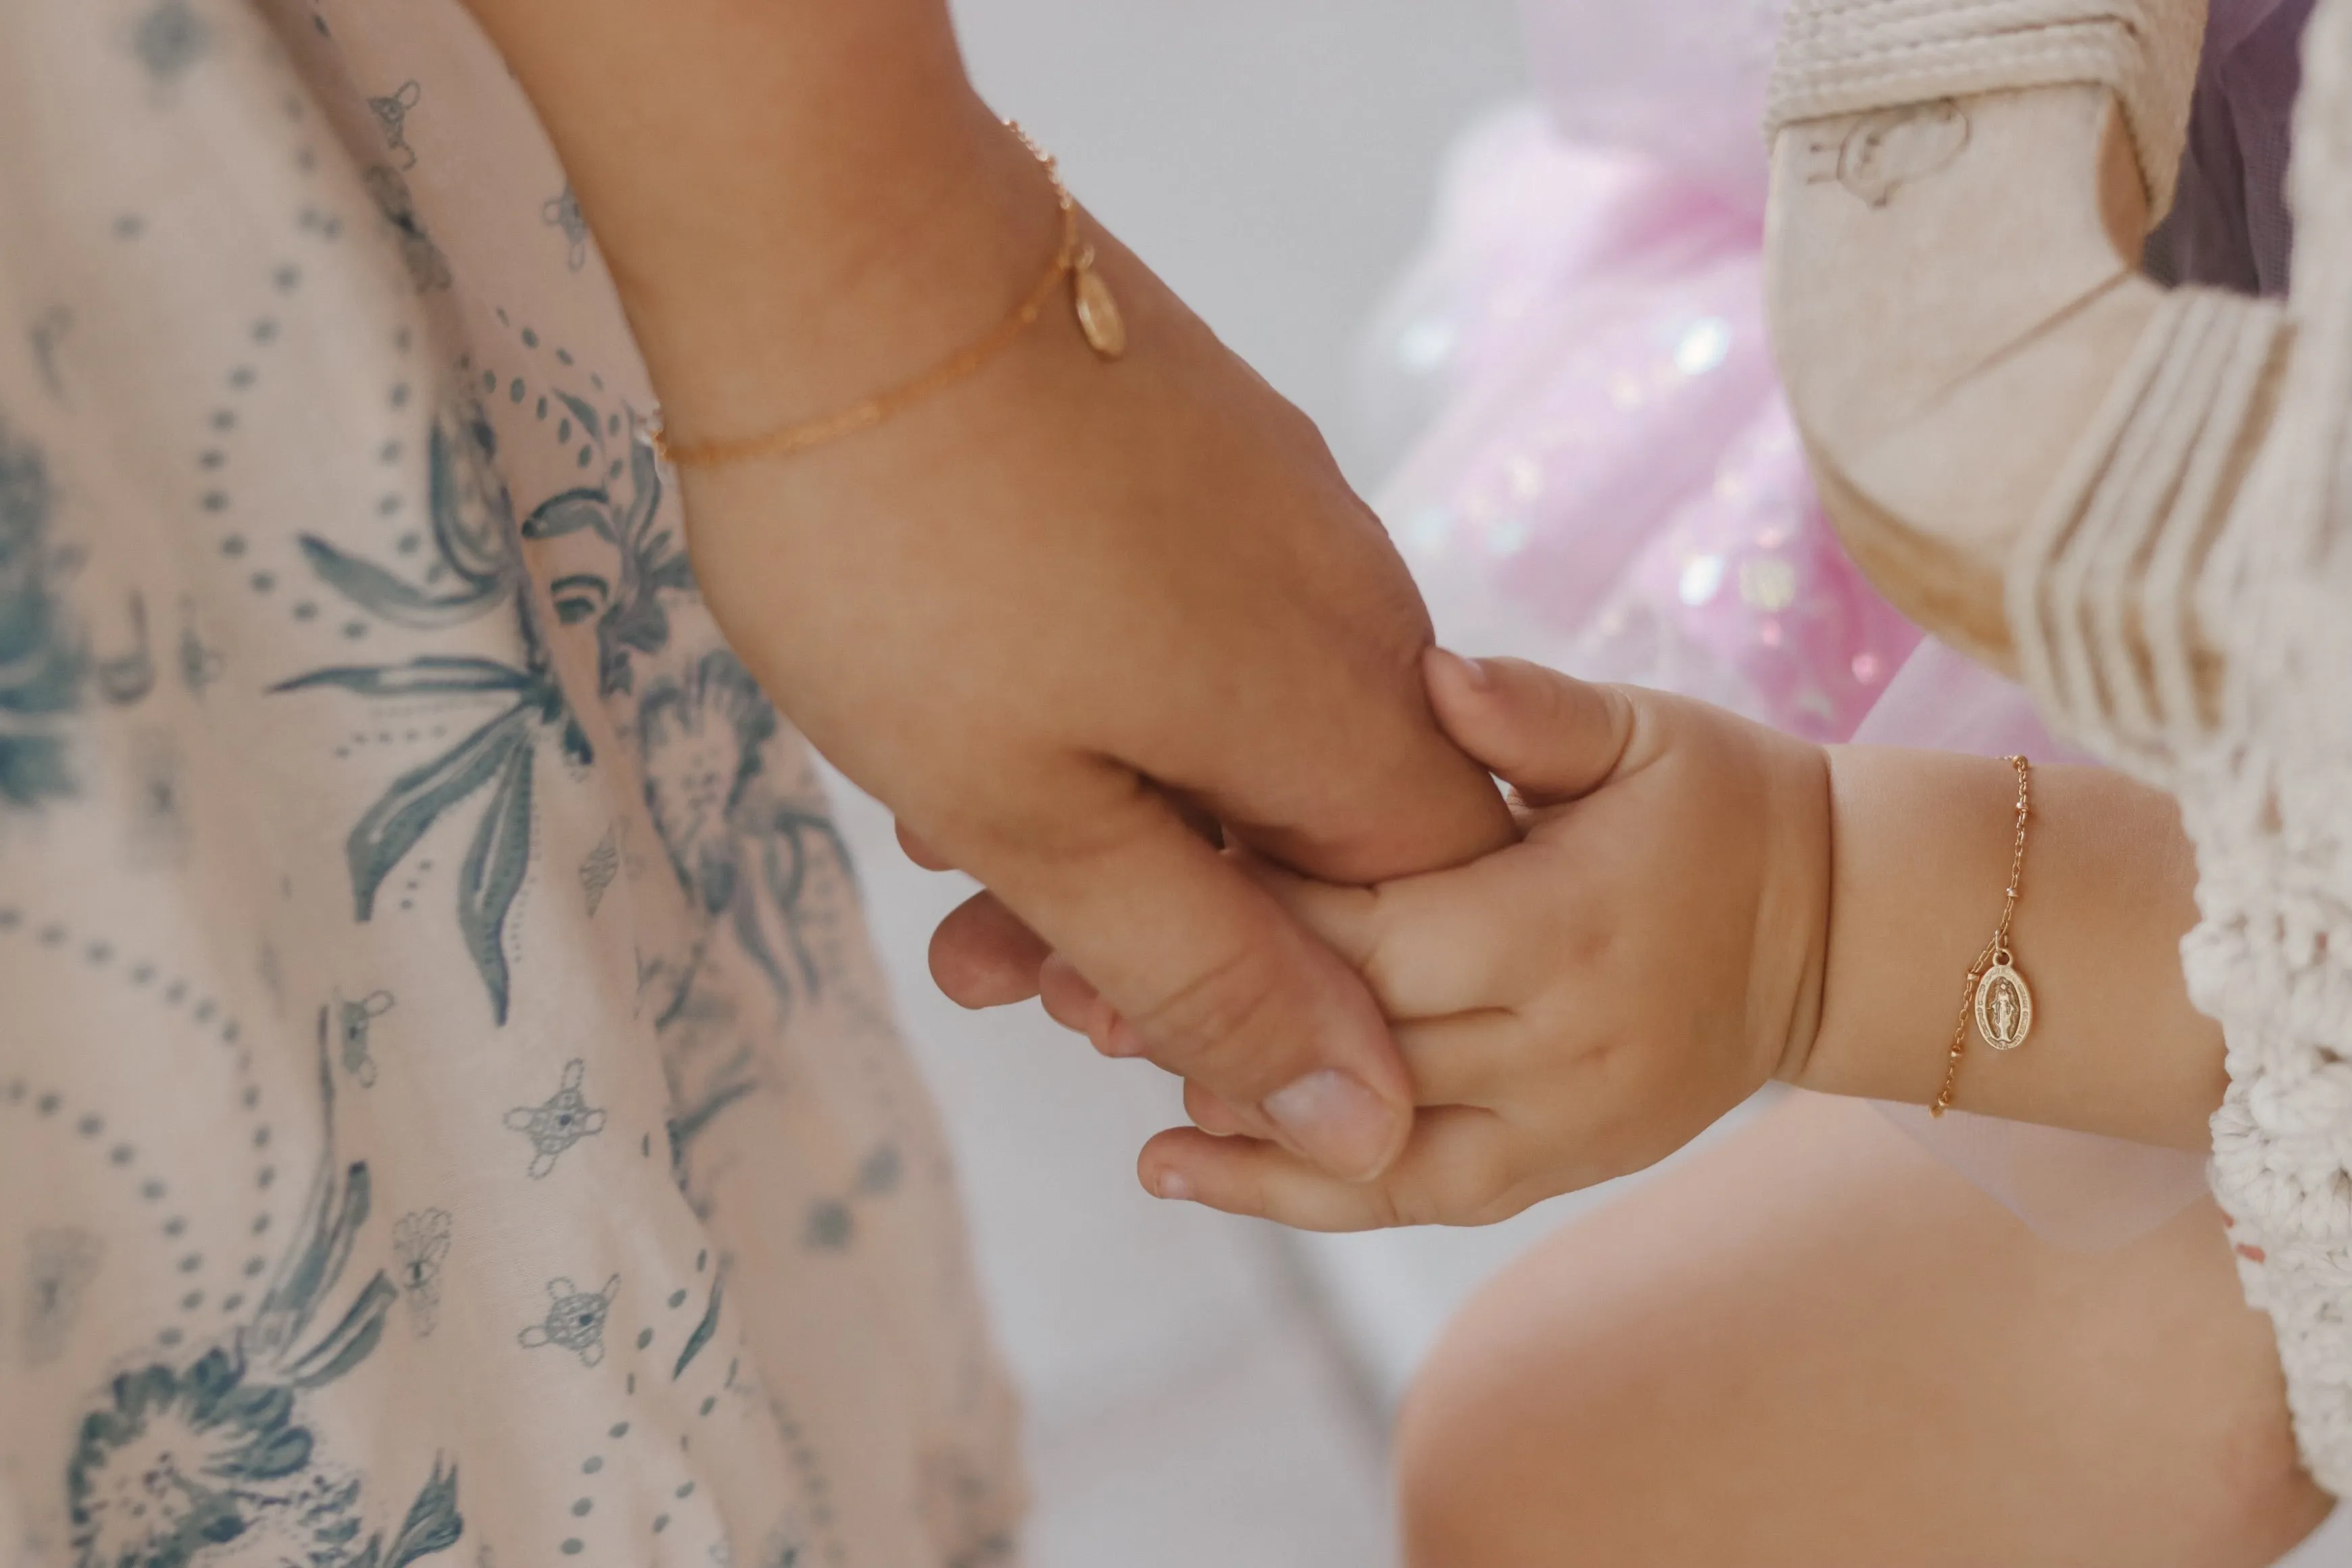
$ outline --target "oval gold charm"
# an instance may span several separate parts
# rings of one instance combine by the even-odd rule
[[[1128,339],[1123,316],[1111,289],[1092,266],[1082,262],[1076,268],[1072,280],[1076,317],[1089,345],[1104,360],[1117,360],[1126,352]]]
[[[2032,1025],[2032,996],[2022,975],[2005,959],[1995,963],[1979,980],[1974,994],[1974,1017],[1979,1033],[1994,1050],[2008,1051],[2022,1046]]]

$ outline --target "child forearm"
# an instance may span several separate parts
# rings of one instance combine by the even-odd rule
[[[2226,1085],[2221,1029],[2189,1003],[2178,944],[2196,919],[2194,856],[2168,798],[2101,768],[2035,766],[2025,865],[2011,946],[2034,996],[2033,1032],[2018,1051],[1995,1054],[1970,1027],[1953,1103],[1969,1110],[2187,1148],[2208,1146],[2207,1122]],[[1927,1104],[1937,1097],[1971,963],[2000,918],[2014,831],[2012,773],[2002,761],[1890,748],[1832,748],[1832,894],[1821,1025],[1811,1052],[1790,1076],[1808,1089]]]

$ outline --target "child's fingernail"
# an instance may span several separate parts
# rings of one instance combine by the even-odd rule
[[[1181,1173],[1171,1169],[1162,1172],[1156,1180],[1154,1190],[1160,1199],[1170,1201],[1190,1201],[1193,1195],[1192,1184]]]
[[[1297,1152],[1331,1173],[1351,1180],[1368,1180],[1382,1168],[1397,1139],[1399,1112],[1352,1074],[1328,1068],[1311,1073],[1267,1097],[1261,1107]]]

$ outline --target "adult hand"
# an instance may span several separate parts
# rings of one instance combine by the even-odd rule
[[[1348,489],[1310,425],[1238,361],[1135,260],[1089,226],[1132,337],[1123,361],[1098,362],[1058,307],[974,374],[871,428],[802,454],[686,472],[689,544],[706,596],[744,660],[811,740],[941,856],[994,889],[940,944],[942,980],[966,1002],[1021,994],[1050,942],[1129,1018],[1139,1050],[1225,1098],[1252,1128],[1334,1173],[1367,1178],[1391,1160],[1411,1126],[1410,1078],[1361,983],[1187,823],[1212,816],[1265,855],[1334,881],[1362,881],[1466,858],[1508,837],[1511,821],[1489,779],[1441,736],[1422,695],[1417,661],[1431,635],[1420,601],[1376,521]],[[851,7],[682,0],[654,22],[632,0],[469,0],[541,110],[629,310],[671,428],[687,443],[744,437],[832,412],[935,365],[1000,322],[1053,256],[1058,222],[1047,181],[965,82],[941,0],[865,0]]]
[[[1412,1083],[1361,983],[1191,826],[1204,813],[1266,856],[1341,882],[1459,860],[1507,837],[1510,823],[1490,782],[1441,737],[1421,692],[1417,661],[1431,635],[1418,597],[1377,522],[1345,486],[1311,426],[1233,357],[1132,259],[1107,247],[1103,263],[1127,305],[1135,348],[1117,365],[1096,363],[1068,321],[1055,317],[971,383],[870,433],[790,460],[687,474],[693,550],[709,598],[738,648],[821,751],[897,812],[925,859],[967,869],[994,890],[951,919],[935,948],[935,972],[951,996],[974,1005],[1026,995],[1050,942],[1130,1022],[1121,1044],[1243,1107],[1245,1124],[1336,1174],[1362,1178],[1386,1166],[1410,1128]]]
[[[1138,1163],[1143,1184],[1157,1194],[1313,1229],[1496,1223],[1540,1200],[1643,1169],[1684,1145],[1775,1076],[1797,1079],[1819,1028],[1831,901],[1830,762],[1824,750],[1688,698],[1587,684],[1525,661],[1430,656],[1432,700],[1450,735],[1513,785],[1526,837],[1469,865],[1366,888],[1333,888],[1261,867],[1265,883],[1365,976],[1394,1023],[1423,1106],[1409,1148],[1376,1183],[1339,1184],[1265,1142],[1232,1135],[1224,1108],[1194,1088],[1187,1099],[1196,1124],[1156,1136]],[[1101,1005],[1057,973],[1045,999],[1057,1019],[1102,1037]]]

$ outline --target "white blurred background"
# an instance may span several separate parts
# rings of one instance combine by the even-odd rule
[[[1487,1230],[1309,1238],[1146,1197],[1133,1179],[1133,1155],[1148,1135],[1181,1119],[1172,1084],[1142,1065],[1106,1063],[1030,1006],[970,1016],[939,997],[923,967],[929,929],[971,885],[914,869],[897,850],[887,813],[837,777],[833,782],[907,1031],[930,1079],[954,1144],[994,1324],[1026,1394],[1035,1508],[1027,1544],[1031,1568],[1380,1568],[1397,1562],[1386,1472],[1386,1430],[1397,1396],[1453,1307],[1499,1265],[1595,1194],[1561,1201]],[[1059,154],[1072,187],[1237,350],[1318,422],[1353,482],[1372,494],[1401,453],[1357,417],[1354,376],[1360,339],[1424,232],[1443,157],[1458,132],[1527,90],[1514,0],[952,0],[975,76],[992,101]],[[2293,1560],[2297,1568],[2352,1563],[2342,1520]]]

